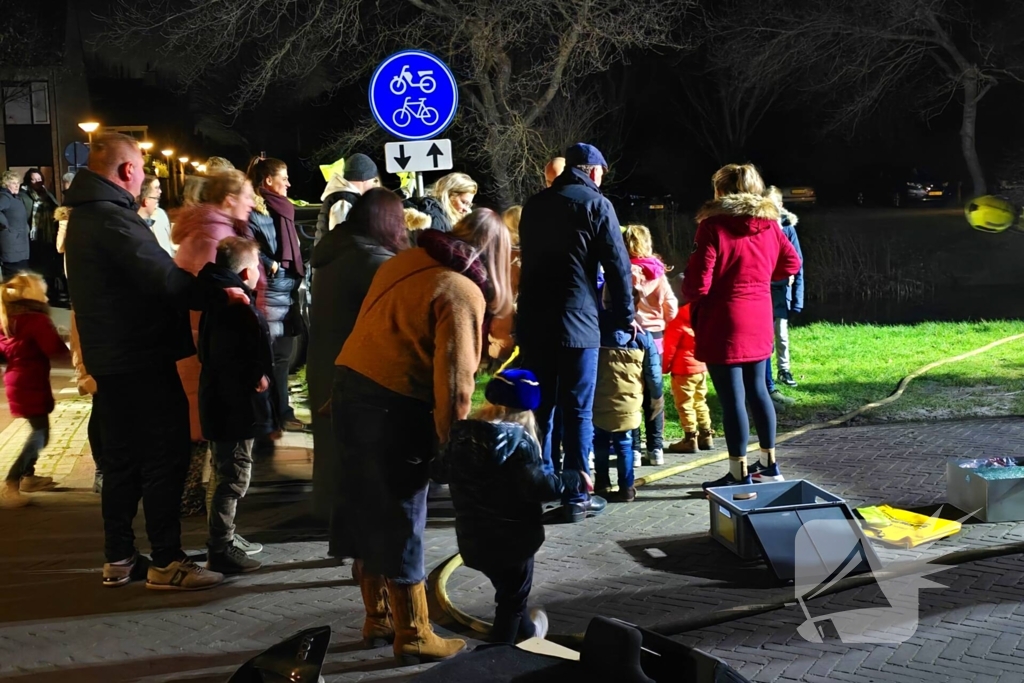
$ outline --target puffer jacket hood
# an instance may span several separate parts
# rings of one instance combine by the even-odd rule
[[[732,233],[739,236],[756,234],[764,231],[780,220],[780,211],[774,201],[765,196],[747,193],[738,193],[724,196],[708,202],[701,208],[696,217],[698,224],[710,218],[721,217],[723,225]]]
[[[207,204],[200,204],[183,209],[172,228],[171,237],[173,243],[181,245],[189,238],[197,235],[240,234],[236,225],[236,221],[213,205]]]
[[[125,208],[137,210],[138,206],[132,196],[125,190],[115,185],[105,178],[88,169],[82,169],[76,175],[74,180],[64,196],[64,204],[73,208],[88,204],[103,202],[109,202]]]
[[[474,453],[477,457],[459,461],[464,471],[461,476],[492,476],[495,468],[500,467],[514,454],[524,440],[529,439],[524,427],[518,423],[500,422],[496,423],[479,420],[466,420],[458,423],[458,429],[452,428],[450,449],[462,449]],[[457,438],[461,443],[456,443]]]
[[[785,225],[789,225],[793,227],[796,227],[798,223],[798,219],[797,215],[784,208],[780,209],[780,224]]]
[[[333,193],[342,191],[355,193],[356,195],[363,194],[357,190],[351,183],[338,174],[333,173],[324,191],[321,196],[321,201],[324,201]]]
[[[645,297],[650,295],[659,285],[660,278],[665,275],[667,268],[661,260],[655,257],[631,258],[631,269],[633,277],[633,284],[640,289],[642,293]]]

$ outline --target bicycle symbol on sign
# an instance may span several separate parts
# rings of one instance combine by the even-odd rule
[[[402,108],[398,109],[393,115],[393,121],[396,127],[403,128],[409,125],[414,118],[418,119],[428,126],[433,126],[439,121],[439,114],[436,108],[426,106],[426,98],[420,98],[419,100],[413,101],[411,97],[406,97]]]
[[[433,70],[417,71],[420,81],[413,81],[413,77],[408,65],[404,65],[400,74],[395,76],[390,83],[391,92],[397,95],[401,95],[406,91],[407,87],[419,88],[424,94],[428,94],[434,91],[436,87],[436,83],[432,76]]]

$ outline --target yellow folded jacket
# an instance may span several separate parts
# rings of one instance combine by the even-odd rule
[[[864,517],[863,531],[868,537],[876,539],[887,545],[904,548],[909,548],[950,536],[960,531],[962,526],[958,521],[948,520],[882,505],[856,509]]]

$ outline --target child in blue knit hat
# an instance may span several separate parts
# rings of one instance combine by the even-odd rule
[[[527,615],[527,602],[533,579],[534,555],[544,542],[543,503],[560,499],[565,486],[584,486],[585,482],[578,472],[555,473],[544,465],[532,411],[539,406],[540,388],[535,376],[526,369],[500,370],[486,388],[487,403],[469,419],[457,422],[451,429],[449,443],[442,459],[441,470],[448,480],[456,515],[456,532],[460,551],[465,565],[486,574],[495,588],[496,611],[491,636],[493,642],[511,643],[532,637],[546,637],[548,620],[543,610],[535,608]]]

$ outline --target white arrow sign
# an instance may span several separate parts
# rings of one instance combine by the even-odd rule
[[[451,141],[447,139],[414,141],[387,143],[385,147],[386,168],[389,173],[410,172],[419,172],[441,170],[448,170],[453,168],[453,161],[451,149]]]

